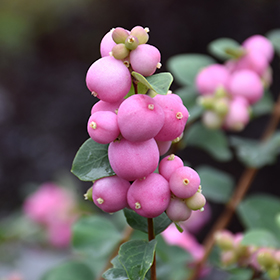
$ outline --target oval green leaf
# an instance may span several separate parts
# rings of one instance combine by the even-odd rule
[[[271,42],[272,43],[275,50],[278,56],[280,56],[280,29],[274,29],[270,31],[266,34],[267,37]]]
[[[90,138],[85,141],[78,151],[74,159],[72,166],[71,172],[78,177],[81,181],[94,181],[101,178],[115,175],[115,174],[110,165],[108,157],[108,145],[100,144]]]
[[[167,67],[169,70],[174,76],[175,80],[178,84],[184,85],[194,85],[195,83],[195,78],[199,71],[203,68],[211,64],[216,63],[214,59],[209,56],[200,54],[180,54],[170,58],[167,62]]]

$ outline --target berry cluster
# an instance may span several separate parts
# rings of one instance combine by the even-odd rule
[[[183,161],[174,155],[165,158],[160,161],[160,157],[168,151],[173,140],[180,137],[184,130],[189,114],[180,97],[170,92],[165,95],[156,94],[153,98],[147,94],[135,94],[127,96],[133,82],[131,75],[132,70],[144,76],[151,76],[159,65],[160,54],[156,47],[146,44],[149,37],[146,29],[138,26],[133,28],[130,32],[120,27],[113,29],[104,36],[101,42],[100,49],[102,57],[91,65],[86,76],[86,83],[90,91],[100,100],[93,105],[87,126],[88,133],[95,142],[102,144],[108,144],[108,157],[111,166],[116,175],[99,179],[94,182],[92,190],[92,199],[97,206],[106,212],[115,212],[127,207],[132,209],[142,216],[149,218],[157,217],[165,211],[172,220],[180,221],[185,220],[191,215],[191,209],[195,210],[203,208],[205,199],[201,192],[199,175],[192,169],[183,165]],[[159,173],[154,173],[158,166],[159,164]]]
[[[255,35],[246,39],[238,50],[235,51],[235,59],[231,59],[222,64],[213,64],[201,70],[196,77],[196,86],[198,91],[201,95],[199,101],[205,110],[203,117],[203,121],[206,126],[210,128],[224,128],[230,130],[239,131],[243,129],[250,120],[250,106],[254,104],[262,98],[265,88],[269,86],[271,82],[271,69],[269,64],[273,57],[274,51],[271,42],[266,38],[260,35]]]
[[[243,267],[251,267],[255,270],[261,273],[267,273],[270,279],[279,279],[280,275],[280,251],[277,249],[262,247],[250,246],[242,245],[241,240],[242,242],[243,236],[241,233],[234,234],[226,230],[224,230],[216,233],[215,238],[216,245],[220,248],[221,252],[221,262],[224,266],[228,266],[237,265]]]

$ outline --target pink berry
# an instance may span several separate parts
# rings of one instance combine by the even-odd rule
[[[254,72],[250,70],[241,70],[233,73],[230,78],[229,83],[229,90],[230,94],[234,97],[239,96],[244,97],[251,104],[253,104],[257,102],[263,95],[263,85],[259,76]]]
[[[107,102],[100,100],[94,104],[91,110],[91,114],[92,114],[98,111],[110,111],[116,113],[117,113],[118,109],[120,105],[124,100],[125,99],[121,99],[118,101],[113,103]]]
[[[155,140],[160,141],[171,141],[175,139],[180,136],[183,132],[187,121],[189,116],[189,113],[186,107],[173,96],[173,94],[161,95],[157,94],[153,99],[163,108],[165,116],[164,122],[163,126],[157,135],[155,136]]]
[[[206,67],[200,71],[196,77],[195,83],[196,87],[200,94],[205,95],[210,95],[216,92],[216,90],[220,87],[221,87],[226,90],[227,90],[229,77],[230,75],[228,69],[223,65],[217,64],[213,64],[211,65]]]
[[[166,210],[166,213],[169,218],[170,219],[175,222],[178,222],[185,221],[191,217],[192,211],[190,208],[188,208],[184,200],[180,198],[176,197],[171,197],[170,203],[169,204]]]
[[[104,37],[102,39],[100,45],[100,51],[101,57],[109,56],[112,49],[116,44],[113,39],[112,36],[112,32],[113,34],[114,29],[112,29],[107,33],[106,33]]]
[[[160,141],[156,140],[156,144],[157,143],[160,155],[161,156],[162,156],[167,153],[171,146],[172,142],[173,141]]]
[[[111,213],[121,210],[127,206],[127,193],[130,186],[129,181],[122,179],[117,176],[108,177],[102,178],[94,182],[93,186],[92,195],[93,200],[96,206],[106,212]]]
[[[140,215],[147,218],[154,218],[158,216],[164,212],[169,205],[170,197],[170,191],[167,180],[164,179],[164,177],[157,173],[153,173],[143,179],[138,179],[134,181],[128,191],[127,198],[128,203],[131,209]]]
[[[99,59],[93,63],[90,67],[87,72],[86,79],[86,83],[88,88],[93,94],[95,96],[104,101],[114,103],[120,101],[129,92],[131,85],[131,76],[129,71],[122,61],[116,59],[110,56],[106,56]]]
[[[274,49],[272,43],[265,37],[261,35],[253,35],[245,40],[242,45],[247,51],[256,50],[265,56],[269,62],[272,60],[274,53]]]
[[[91,115],[88,121],[87,128],[89,134],[92,139],[97,142],[101,144],[107,144],[113,141],[119,136],[120,132],[117,121],[117,115],[114,113],[110,111],[98,111]]]
[[[203,208],[206,203],[206,200],[203,194],[199,192],[196,192],[194,195],[186,199],[185,202],[189,209],[190,208],[192,210],[199,210]]]
[[[121,103],[118,112],[117,118],[120,130],[123,137],[132,142],[145,141],[156,136],[162,127],[164,122],[164,114],[163,110],[159,104],[152,98],[146,95],[141,94],[137,94],[131,96]]]
[[[241,131],[246,126],[250,119],[249,109],[249,105],[245,98],[239,97],[235,97],[230,103],[229,110],[224,120],[223,126],[227,129],[235,131]]]
[[[155,47],[151,45],[147,44],[141,44],[135,49],[130,52],[130,63],[133,70],[134,71],[139,73],[144,76],[151,76],[156,70],[159,65],[161,57],[159,50]]]
[[[170,155],[165,157],[160,161],[159,166],[159,172],[165,179],[169,181],[171,174],[178,168],[184,166],[182,159],[177,156],[173,154]]]
[[[121,140],[113,142],[109,144],[108,153],[109,161],[114,172],[120,177],[125,179],[129,181],[133,181],[140,178],[147,176],[156,170],[157,166],[159,162],[159,153],[157,145],[153,138],[142,142],[132,142],[122,138]]]
[[[170,188],[174,195],[178,197],[183,199],[188,198],[192,196],[198,191],[200,184],[200,178],[197,172],[193,169],[189,167],[185,166],[177,168],[170,177],[169,182]]]

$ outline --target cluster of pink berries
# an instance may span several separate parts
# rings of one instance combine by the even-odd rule
[[[251,246],[242,245],[241,242],[243,238],[243,234],[240,233],[234,234],[226,230],[224,230],[217,233],[215,237],[216,244],[220,248],[221,252],[221,263],[225,266],[237,265],[243,267],[251,267],[255,270],[259,272],[267,273],[270,279],[279,279],[280,275],[280,251],[279,249]]]
[[[246,39],[243,43],[235,59],[231,59],[222,64],[213,64],[201,70],[196,77],[196,85],[197,89],[200,94],[199,102],[205,109],[203,116],[203,121],[206,126],[210,128],[224,128],[229,130],[238,131],[242,130],[250,120],[250,106],[254,104],[262,98],[265,87],[269,86],[271,82],[271,72],[270,63],[274,54],[274,50],[270,41],[262,35],[255,35]]]
[[[146,94],[134,94],[125,98],[132,85],[131,72],[137,72],[144,76],[152,75],[159,64],[160,54],[156,48],[147,44],[148,37],[147,30],[138,26],[133,28],[130,32],[122,28],[115,28],[105,35],[101,42],[100,48],[102,57],[91,65],[87,73],[86,82],[89,89],[94,95],[100,99],[92,108],[87,127],[90,137],[96,142],[102,144],[108,144],[108,156],[110,164],[116,176],[102,178],[94,182],[92,190],[92,197],[95,204],[106,212],[116,212],[128,206],[142,216],[149,218],[157,217],[166,210],[172,220],[186,220],[190,215],[191,209],[197,210],[203,207],[201,196],[199,175],[192,169],[183,165],[183,161],[176,156],[172,155],[160,162],[160,156],[167,152],[173,140],[181,136],[184,130],[189,114],[180,97],[171,93],[164,95],[156,94],[153,98]],[[177,217],[183,208],[183,201],[187,214]],[[159,164],[159,173],[154,173],[158,166]]]

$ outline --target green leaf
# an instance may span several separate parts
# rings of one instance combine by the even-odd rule
[[[244,52],[241,48],[239,43],[236,41],[230,38],[220,38],[210,42],[210,43],[207,48],[208,48],[209,53],[218,58],[222,60],[226,60],[241,57],[244,53]]]
[[[253,274],[253,270],[248,268],[235,268],[228,271],[227,272],[229,273],[229,277],[225,280],[248,280],[252,279]]]
[[[120,246],[119,255],[119,261],[123,266],[126,272],[129,279],[132,280],[143,280],[146,274],[150,268],[153,262],[156,244],[158,242],[154,239],[149,242],[145,240],[132,240],[125,243]]]
[[[108,270],[104,273],[103,273],[102,277],[107,280],[128,280],[129,278],[127,276],[126,272],[123,267],[119,268],[112,268]]]
[[[255,118],[266,114],[270,114],[272,111],[274,105],[274,101],[272,95],[272,93],[268,90],[266,90],[262,98],[250,108],[252,108],[252,117]]]
[[[170,58],[167,62],[167,67],[169,70],[174,76],[175,80],[178,84],[184,85],[191,85],[191,86],[195,84],[195,78],[199,71],[203,68],[209,65],[216,63],[214,59],[209,56],[200,54],[180,54]]]
[[[100,274],[106,265],[107,261],[109,257],[112,253],[121,240],[122,237],[120,232],[116,229],[112,222],[105,218],[102,218],[102,216],[91,216],[89,217],[84,217],[78,220],[74,225],[72,231],[72,239],[73,249],[84,257],[91,266],[94,271],[96,271],[96,274]]]
[[[132,72],[131,75],[143,85],[148,89],[150,89],[154,91],[159,94],[165,95],[168,91],[172,82],[173,82],[173,78],[171,74],[167,72],[165,73],[161,73],[157,74],[147,77],[145,77],[140,74],[136,72]],[[144,91],[146,90],[141,90]]]
[[[75,261],[69,261],[65,263],[64,263],[53,268],[46,273],[41,279],[42,280],[77,280],[77,279],[81,280],[85,280],[94,279],[95,278],[92,271],[91,270],[87,265],[81,262]]]
[[[242,162],[247,166],[251,167],[260,168],[266,165],[271,164],[275,162],[280,151],[280,132],[276,132],[271,138],[264,142],[262,142],[255,140],[238,137],[234,136],[230,138],[230,142],[236,148],[238,158]]]
[[[231,159],[232,155],[228,145],[227,137],[225,135],[223,131],[219,130],[212,130],[207,128],[201,123],[196,123],[189,127],[185,134],[183,138],[183,144],[200,148],[208,152],[212,156],[216,159],[220,161],[227,161]]]
[[[94,181],[101,178],[115,175],[115,174],[110,165],[108,157],[108,145],[100,144],[90,138],[85,141],[78,151],[74,159],[72,167],[71,172],[78,177],[81,181]]]
[[[266,247],[279,248],[279,241],[275,238],[274,234],[269,231],[265,229],[253,229],[246,231],[241,242],[242,245],[251,246],[249,245],[260,247]]]
[[[265,194],[258,194],[256,195],[252,195],[247,198],[240,203],[237,209],[237,213],[239,217],[245,228],[250,229],[261,229],[259,228],[265,229],[269,231],[280,241],[280,230],[276,223],[276,219],[280,211],[280,199],[274,196]]]
[[[203,112],[203,109],[197,102],[198,93],[194,87],[183,87],[177,90],[176,89],[176,94],[180,96],[183,102],[183,103],[188,110],[190,115],[188,121],[189,122],[194,120],[201,116]]]
[[[267,37],[271,42],[272,43],[275,50],[279,57],[280,55],[280,29],[274,29],[270,31],[266,34]]]
[[[148,233],[148,225],[147,218],[141,216],[134,211],[126,208],[123,210],[128,224],[133,228],[137,230],[139,230],[143,232]],[[157,235],[166,229],[172,222],[167,216],[165,212],[159,216],[153,219],[155,232],[155,235]]]
[[[212,167],[208,166],[201,166],[196,169],[201,179],[202,192],[208,200],[215,202],[221,203],[225,203],[229,201],[234,185],[234,181],[232,177],[228,174],[222,171]]]

